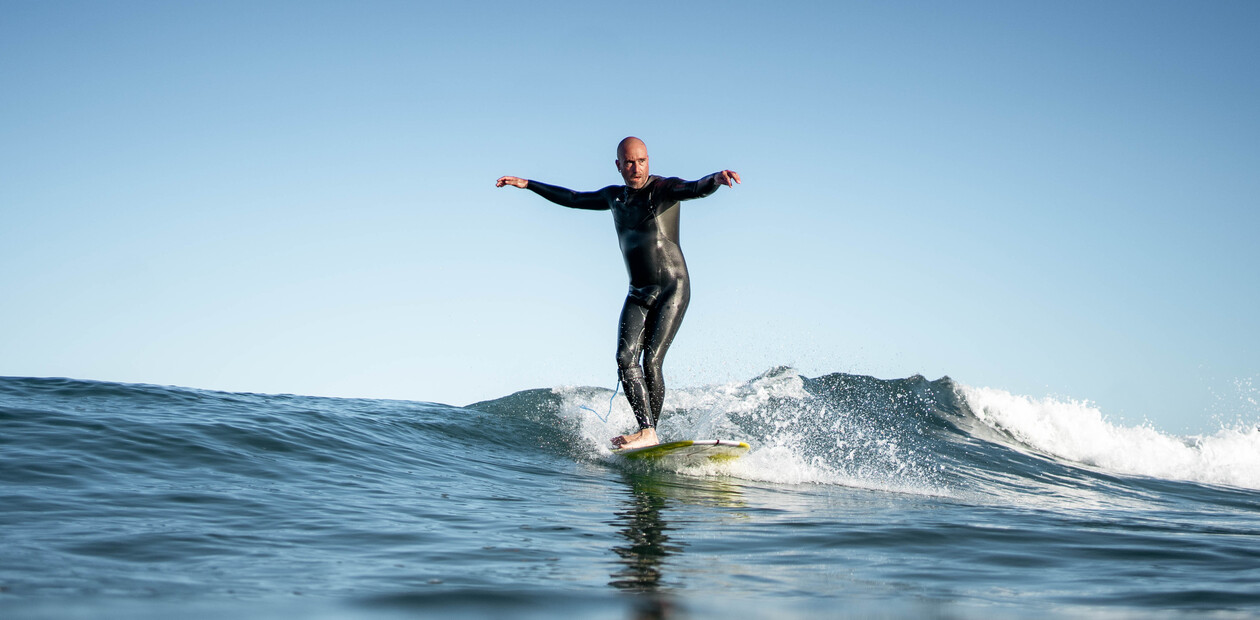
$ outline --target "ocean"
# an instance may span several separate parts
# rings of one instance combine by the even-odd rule
[[[663,439],[726,438],[748,441],[753,450],[734,463],[678,470],[625,462],[609,452],[607,439],[633,425],[625,399],[602,387],[543,387],[461,407],[434,403],[238,393],[65,379],[0,378],[0,618],[553,618],[849,618],[1255,617],[1260,614],[1260,434],[1253,421],[1191,438],[1114,422],[1088,403],[1027,397],[920,376],[891,380],[837,373],[811,378],[779,367],[744,381],[670,391],[660,429]]]

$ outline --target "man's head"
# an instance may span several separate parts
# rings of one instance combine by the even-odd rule
[[[626,185],[632,189],[640,189],[646,185],[649,177],[649,169],[647,149],[643,141],[635,137],[627,137],[620,142],[617,149],[617,156],[616,165]]]

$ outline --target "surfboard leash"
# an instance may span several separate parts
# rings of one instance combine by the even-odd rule
[[[597,416],[602,422],[606,424],[611,416],[611,413],[614,399],[618,393],[620,384],[620,379],[619,377],[612,396],[611,398],[610,396],[608,414],[605,416],[601,416],[598,412],[591,408],[584,405],[579,405],[580,408],[589,411]]]

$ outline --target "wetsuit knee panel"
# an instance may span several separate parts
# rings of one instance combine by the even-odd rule
[[[638,365],[633,364],[619,367],[620,377],[623,384],[629,385],[634,382],[641,382],[645,379],[644,371]]]
[[[632,367],[639,368],[640,348],[629,344],[622,340],[617,349],[616,358],[617,364],[619,368],[624,369]]]

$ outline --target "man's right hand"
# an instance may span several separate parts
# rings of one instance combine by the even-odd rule
[[[496,187],[503,187],[506,185],[512,185],[519,188],[526,188],[528,182],[526,179],[510,176],[503,176],[497,180]]]

